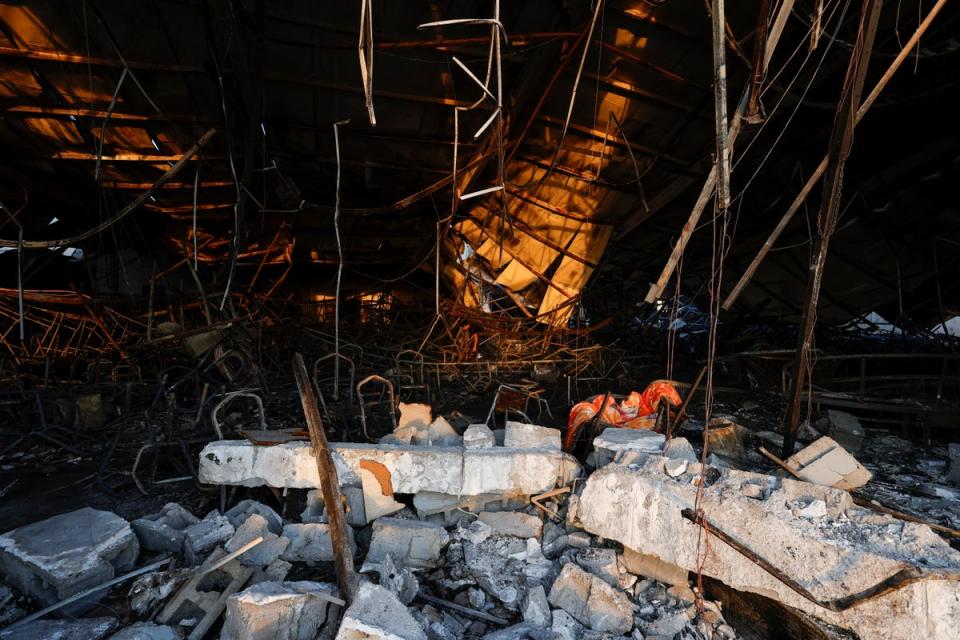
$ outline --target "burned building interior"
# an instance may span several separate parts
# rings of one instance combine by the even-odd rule
[[[538,0],[526,1],[0,0],[0,607],[0,640],[121,640],[512,640],[957,639],[960,630],[960,2],[945,0]]]

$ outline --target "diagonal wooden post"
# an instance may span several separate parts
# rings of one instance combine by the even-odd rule
[[[328,516],[330,533],[340,595],[348,604],[352,602],[358,583],[353,561],[353,556],[336,469],[329,448],[318,407],[316,395],[301,353],[295,353],[293,360],[293,368],[300,397],[320,478],[320,486]]]

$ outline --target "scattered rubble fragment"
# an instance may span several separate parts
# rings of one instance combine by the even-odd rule
[[[168,503],[156,514],[145,516],[130,523],[138,538],[141,548],[153,551],[163,551],[178,553],[182,550],[185,537],[185,529],[200,522],[198,518],[178,504],[174,503]]]
[[[407,609],[391,592],[384,588],[369,582],[362,582],[354,600],[344,613],[336,640],[427,640],[427,635]]]
[[[81,618],[73,620],[37,620],[13,629],[0,630],[0,640],[102,640],[106,638],[118,627],[117,619],[106,617],[100,618]]]
[[[263,582],[231,595],[227,598],[224,625],[220,636],[221,640],[314,640],[325,622],[332,601],[338,601],[335,585],[305,581],[291,582]]]
[[[823,436],[785,461],[786,465],[794,471],[797,476],[815,484],[849,490],[862,486],[872,478],[872,474],[831,437]]]

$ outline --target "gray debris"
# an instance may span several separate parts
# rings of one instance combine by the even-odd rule
[[[280,536],[284,525],[283,520],[272,508],[257,501],[250,499],[246,499],[241,501],[223,514],[235,528],[239,528],[247,519],[252,514],[257,514],[261,516],[266,520],[269,531]]]
[[[112,618],[88,618],[72,620],[37,620],[11,630],[0,630],[0,639],[5,640],[102,640],[118,627],[117,619]]]
[[[340,628],[335,640],[427,640],[427,635],[403,604],[389,590],[365,581],[360,584],[353,602],[344,613]]]
[[[15,529],[0,536],[0,571],[5,575],[7,583],[47,607],[80,592],[103,583],[132,567],[138,555],[139,549],[138,541],[127,521],[111,512],[95,510],[87,507]],[[65,615],[76,615],[88,609],[107,593],[103,591],[67,606],[64,610]]]
[[[330,603],[317,595],[335,595],[337,591],[335,585],[305,581],[293,582],[263,582],[227,597],[226,616],[220,640],[313,640],[326,620]]]
[[[392,556],[395,562],[401,565],[414,568],[434,568],[440,565],[444,547],[448,544],[450,538],[445,529],[440,525],[434,523],[385,517],[374,522],[371,544],[366,559],[366,563],[375,564],[383,562],[387,555]]]
[[[148,622],[139,622],[121,630],[110,637],[109,640],[181,640],[182,636],[179,631],[173,627],[165,625],[159,625]]]
[[[522,607],[522,614],[524,622],[531,624],[538,627],[548,627],[552,624],[551,610],[544,589],[540,584],[527,590]]]
[[[290,524],[285,526],[283,530],[283,537],[289,539],[289,544],[281,556],[282,559],[291,562],[306,562],[311,563],[323,561],[333,561],[334,557],[328,524],[309,524]],[[351,547],[355,549],[352,529],[348,528]]]
[[[178,553],[182,550],[184,539],[184,529],[201,521],[197,517],[176,503],[169,503],[163,506],[159,513],[143,517],[131,522],[131,526],[138,537],[139,543],[142,548],[154,551],[162,551]]]
[[[494,433],[486,424],[481,423],[479,424],[472,424],[468,426],[463,435],[463,443],[465,448],[486,448],[496,446],[496,439]]]
[[[237,529],[233,536],[225,545],[225,551],[232,553],[258,537],[264,537],[262,541],[238,557],[239,562],[244,565],[254,567],[264,567],[277,560],[290,544],[290,540],[271,532],[268,528],[268,521],[261,515],[254,513],[247,517],[246,521]]]
[[[541,538],[543,523],[538,517],[524,513],[512,511],[490,512],[480,512],[478,517],[480,521],[490,526],[494,534],[513,536],[523,538]]]
[[[228,519],[216,511],[211,511],[204,519],[184,530],[184,550],[187,562],[192,565],[197,565],[218,545],[230,539],[235,531],[234,527]]]
[[[615,589],[599,578],[588,573],[575,564],[569,562],[563,569],[554,583],[549,596],[550,603],[564,610],[575,618],[595,631],[619,633],[627,633],[633,628],[632,609],[630,601],[625,594]]]
[[[379,566],[380,585],[392,592],[404,605],[409,605],[418,593],[420,586],[416,577],[410,569],[396,564],[388,553]]]

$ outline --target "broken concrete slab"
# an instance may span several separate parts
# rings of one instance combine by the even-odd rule
[[[5,640],[102,640],[118,627],[118,621],[114,618],[101,617],[70,620],[37,620],[9,630],[0,630],[0,639]]]
[[[503,502],[503,496],[498,494],[484,494],[473,496],[457,495],[429,492],[421,492],[414,495],[413,503],[418,515],[422,518],[431,515],[442,513],[447,514],[461,509],[476,513],[483,510],[488,504]]]
[[[809,483],[727,469],[704,491],[701,505],[713,529],[733,537],[823,601],[833,601],[868,592],[900,572],[917,573],[918,579],[837,612],[810,602],[714,536],[703,567],[704,573],[738,590],[761,594],[858,634],[863,638],[889,639],[911,637],[917,629],[924,629],[924,638],[949,638],[960,626],[960,554],[924,525],[903,522],[857,507],[846,492]],[[652,457],[635,466],[610,465],[592,474],[580,498],[580,523],[590,532],[689,570],[695,570],[702,555],[701,529],[683,517],[680,510],[695,508],[698,488],[689,479],[700,474],[700,465],[692,465],[686,476],[673,480],[662,472],[663,458]],[[828,515],[811,520],[793,515],[788,503],[806,495],[825,502]],[[774,487],[764,500],[742,496],[743,484],[760,484]]]
[[[815,484],[839,489],[850,490],[864,485],[872,478],[872,474],[841,446],[831,438],[823,436],[785,461],[786,465],[792,469],[801,478]]]
[[[595,631],[622,634],[628,633],[633,627],[632,605],[629,598],[623,593],[615,589],[599,578],[588,573],[574,563],[568,563],[563,568],[552,586],[549,596],[549,602],[565,611],[575,618]]]
[[[463,435],[463,443],[464,447],[469,449],[478,448],[488,448],[496,445],[496,439],[492,430],[483,422],[478,424],[472,424],[468,426]]]
[[[235,531],[234,527],[228,519],[214,510],[207,514],[204,519],[184,529],[184,551],[187,562],[193,565],[199,564],[214,548],[230,539]]]
[[[341,624],[336,636],[336,640],[427,640],[426,634],[407,609],[396,597],[385,588],[363,580],[359,586],[353,601],[344,613]]]
[[[247,519],[252,514],[258,514],[266,520],[267,526],[269,531],[280,536],[284,523],[283,518],[272,508],[260,502],[250,499],[246,499],[239,502],[234,506],[223,514],[235,528],[239,528]]]
[[[659,454],[663,448],[665,436],[650,430],[642,430],[612,427],[608,427],[598,436],[594,439],[593,443],[595,454],[595,463],[598,468],[612,462],[619,452],[630,451]]]
[[[132,521],[131,526],[136,534],[141,548],[153,551],[163,551],[178,553],[183,549],[184,529],[201,521],[196,516],[176,503],[168,503],[161,508],[160,512]]]
[[[462,438],[444,417],[439,416],[431,422],[425,431],[416,432],[413,436],[413,443],[422,445],[433,446],[458,446],[462,444]]]
[[[508,448],[527,449],[544,449],[560,451],[561,447],[561,435],[560,430],[531,424],[516,422],[508,420],[505,425],[504,446]]]
[[[108,581],[117,575],[133,567],[139,552],[137,538],[127,521],[113,513],[87,507],[71,512],[62,514],[9,531],[0,537],[0,571],[5,577],[7,583],[45,606],[53,605],[75,594]],[[63,608],[64,615],[76,615],[88,609],[105,595],[106,590]]]
[[[865,432],[858,418],[850,413],[828,408],[826,418],[826,433],[848,452],[858,452],[863,442]]]
[[[327,618],[327,612],[330,604],[324,596],[337,596],[337,588],[332,584],[304,581],[291,582],[262,582],[232,595],[226,600],[226,614],[220,640],[314,640]]]
[[[334,560],[334,553],[328,524],[302,523],[300,524],[287,524],[283,530],[283,537],[290,541],[288,546],[281,555],[282,559],[289,562],[306,562],[310,563]],[[356,551],[352,528],[347,528],[351,548]]]
[[[109,640],[181,640],[182,636],[175,628],[165,625],[159,625],[148,622],[137,622],[121,630],[110,637]]]
[[[275,562],[286,549],[290,543],[289,539],[278,535],[270,531],[267,520],[262,516],[253,512],[237,530],[223,548],[229,553],[234,552],[258,537],[264,538],[260,543],[237,557],[238,562],[246,566],[261,568]]]
[[[443,526],[429,522],[386,517],[378,519],[373,525],[372,536],[365,563],[375,565],[383,562],[389,554],[398,565],[414,568],[434,568],[440,565],[444,547],[449,543],[450,538]]]
[[[478,514],[478,519],[491,527],[495,534],[513,536],[523,538],[541,538],[543,523],[541,519],[535,516],[520,512],[510,511],[491,512],[485,511]]]
[[[368,523],[365,510],[363,486],[341,485],[341,494],[344,499],[344,509],[347,523],[353,526],[362,527]],[[300,517],[302,523],[327,524],[327,515],[324,507],[322,491],[318,489],[312,489],[306,493],[306,506]]]
[[[423,491],[457,495],[502,494],[511,495],[535,495],[569,483],[581,474],[581,468],[576,459],[560,451],[504,448],[466,449],[459,447],[441,447],[332,443],[333,457],[342,486],[360,486],[359,472],[361,460],[372,460],[384,465],[389,472],[394,492],[415,494]],[[321,484],[309,442],[291,442],[273,446],[258,446],[244,440],[210,442],[200,454],[199,474],[201,481],[210,484],[304,488],[315,489]]]

